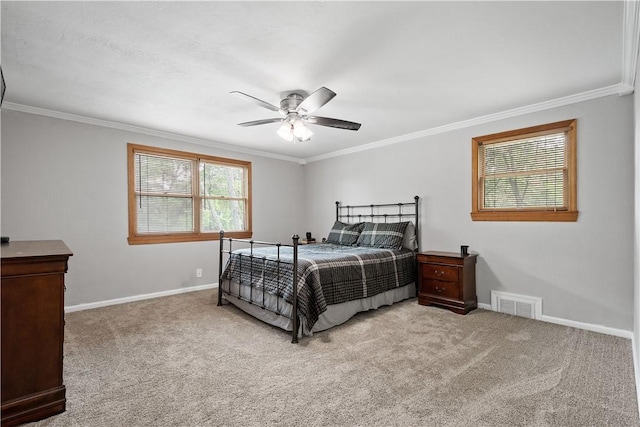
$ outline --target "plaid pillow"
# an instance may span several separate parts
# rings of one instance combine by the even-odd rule
[[[409,222],[385,223],[374,223],[366,222],[356,244],[359,246],[365,246],[382,248],[401,249],[404,237],[404,233]]]
[[[353,245],[357,242],[363,227],[364,223],[347,224],[336,220],[327,238],[326,242],[343,245]]]

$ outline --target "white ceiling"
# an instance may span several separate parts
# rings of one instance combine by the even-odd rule
[[[410,138],[416,133],[565,97],[580,99],[586,93],[607,94],[630,83],[624,79],[624,2],[175,2],[1,2],[1,63],[7,87],[3,108],[81,119],[96,119],[170,133],[213,146],[225,144],[287,158],[312,160],[367,144]],[[324,85],[338,94],[315,114],[363,123],[357,132],[311,125],[314,135],[309,143],[289,144],[277,136],[278,123],[247,128],[236,126],[241,122],[279,116],[228,92],[238,90],[277,105],[283,92],[299,89],[310,93]]]

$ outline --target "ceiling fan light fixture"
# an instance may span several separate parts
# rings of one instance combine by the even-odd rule
[[[313,132],[304,124],[302,120],[299,119],[294,122],[293,127],[293,134],[298,140],[302,141],[306,141],[310,140],[310,139],[313,134]]]
[[[277,133],[280,137],[289,142],[293,142],[294,138],[293,127],[288,121],[284,121],[278,130]]]

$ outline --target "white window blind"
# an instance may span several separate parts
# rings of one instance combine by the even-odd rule
[[[135,191],[137,211],[137,233],[161,233],[194,232],[194,209],[193,176],[194,161],[190,160],[152,155],[141,153],[135,153]]]
[[[568,181],[567,148],[568,135],[566,131],[536,135],[509,141],[486,143],[478,146],[479,177],[481,189],[481,210],[499,210],[504,209],[557,211],[568,209]]]

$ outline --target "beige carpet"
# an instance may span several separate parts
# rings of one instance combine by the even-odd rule
[[[217,307],[215,289],[67,314],[65,353],[65,381],[68,399],[66,412],[35,424],[43,426],[385,426],[638,426],[638,416],[630,340],[481,310],[462,316],[437,308],[419,306],[414,299],[357,316],[342,326],[302,339],[299,345],[290,344],[290,335],[251,318],[232,306]]]

